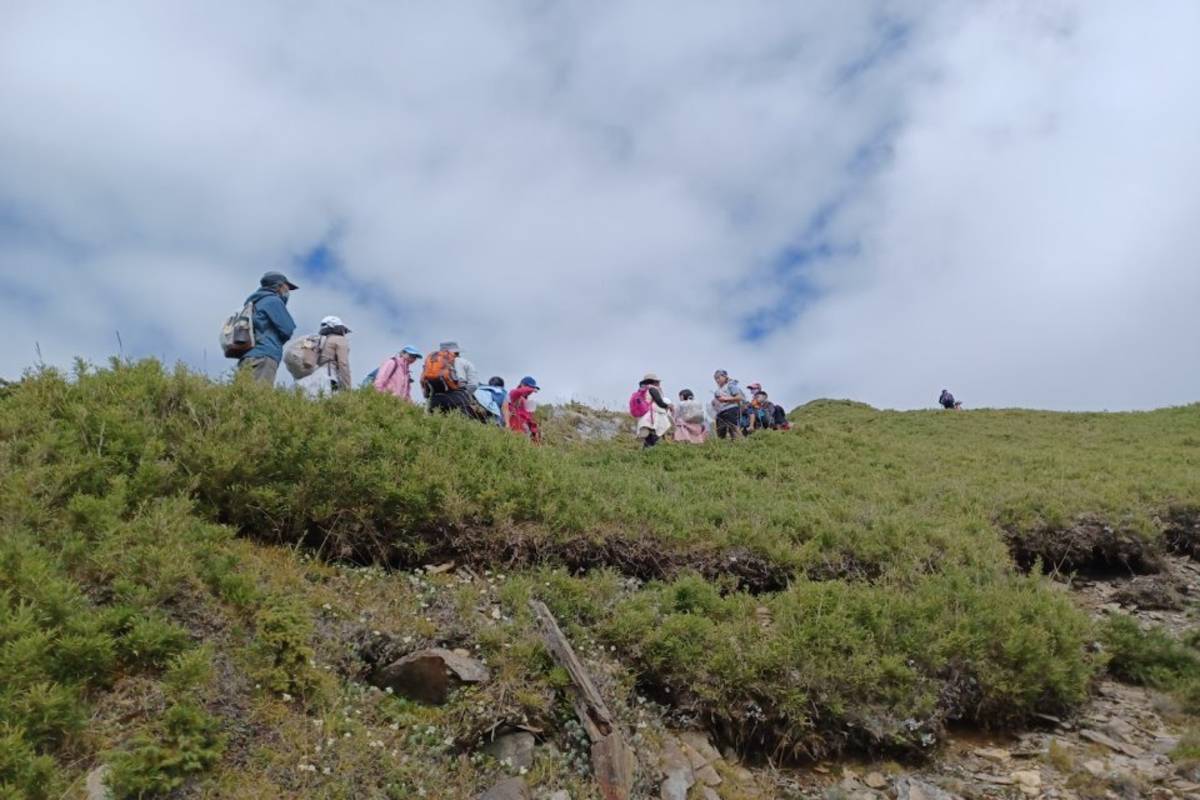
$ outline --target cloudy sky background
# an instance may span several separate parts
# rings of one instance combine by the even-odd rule
[[[659,371],[667,388],[709,388],[714,367],[763,383],[788,406],[821,396],[851,397],[884,407],[927,407],[947,385],[971,406],[1142,409],[1200,400],[1200,102],[1200,6],[1191,0],[951,2],[611,2],[343,3],[5,0],[0,6],[0,309],[7,324],[0,374],[12,379],[37,359],[67,365],[76,354],[98,362],[115,353],[153,355],[220,374],[230,367],[216,349],[217,329],[269,269],[284,269],[301,287],[289,305],[304,331],[332,312],[351,325],[355,379],[400,346],[456,337],[484,374],[537,375],[550,398],[620,404],[645,370]]]

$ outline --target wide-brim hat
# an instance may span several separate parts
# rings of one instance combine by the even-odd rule
[[[660,383],[661,381],[658,375],[652,372],[649,372],[645,374],[640,383]]]

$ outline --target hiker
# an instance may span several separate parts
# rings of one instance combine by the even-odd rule
[[[948,389],[942,389],[938,402],[946,410],[962,410],[962,403],[956,400],[953,395]]]
[[[637,421],[637,437],[643,440],[643,448],[653,447],[672,426],[671,412],[673,407],[664,400],[661,390],[661,381],[655,373],[647,373],[639,383],[639,387],[630,398],[630,413]]]
[[[787,418],[787,413],[781,404],[774,403],[774,425],[776,429],[783,430],[791,430],[791,425]]]
[[[274,385],[278,368],[283,357],[283,346],[291,337],[295,330],[296,325],[286,306],[290,292],[299,288],[278,271],[267,271],[260,280],[260,288],[248,297],[246,303],[253,304],[253,321],[254,347],[240,357],[238,367],[250,371],[254,380],[270,385]]]
[[[707,428],[704,407],[700,401],[696,400],[693,392],[689,389],[685,389],[678,392],[679,402],[674,411],[673,416],[674,430],[673,435],[674,441],[696,444],[703,444],[707,435]]]
[[[338,316],[328,315],[321,320],[318,332],[318,345],[317,368],[312,374],[296,381],[310,394],[315,396],[328,392],[335,392],[352,388],[349,355],[350,348],[347,336],[351,331]]]
[[[511,430],[528,434],[535,443],[540,441],[540,429],[528,406],[530,395],[541,390],[532,376],[525,376],[521,380],[519,385],[510,392],[508,402],[508,425]]]
[[[411,395],[412,385],[411,366],[423,357],[421,352],[414,347],[410,345],[402,348],[399,352],[382,363],[377,370],[372,384],[376,390],[393,395],[405,401],[414,402]]]
[[[712,404],[715,415],[715,428],[719,438],[737,438],[742,432],[741,420],[743,407],[746,402],[745,394],[736,380],[731,379],[726,370],[717,370],[714,374],[714,380],[717,386]]]
[[[487,415],[474,398],[474,393],[478,386],[477,372],[473,364],[461,355],[461,350],[456,341],[445,341],[440,344],[437,351],[426,358],[421,380],[421,386],[426,396],[429,410],[445,413],[457,411],[472,419],[487,421]]]
[[[501,427],[508,427],[509,421],[509,398],[504,381],[500,376],[494,376],[489,379],[488,384],[479,386],[475,392],[475,398],[487,413],[493,422]]]
[[[773,429],[778,427],[776,420],[776,406],[770,401],[767,393],[760,388],[754,394],[750,406],[750,426],[752,430],[760,430]]]

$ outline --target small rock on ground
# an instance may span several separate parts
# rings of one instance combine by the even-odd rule
[[[530,768],[533,763],[536,740],[533,734],[525,731],[514,731],[498,734],[482,748],[482,751],[502,763],[506,763],[515,768]]]
[[[442,648],[431,648],[412,653],[377,671],[372,679],[372,683],[381,688],[390,688],[397,694],[419,702],[434,705],[444,704],[451,690],[464,683],[483,683],[490,679],[490,673],[484,665],[472,658]]]
[[[106,784],[107,777],[109,773],[110,769],[107,765],[102,765],[89,772],[86,778],[85,788],[86,792],[86,800],[111,800],[112,795]]]
[[[531,795],[528,786],[522,778],[510,778],[496,784],[480,796],[479,800],[531,800]]]

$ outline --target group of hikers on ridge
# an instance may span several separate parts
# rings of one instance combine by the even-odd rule
[[[281,362],[303,390],[313,396],[353,389],[350,364],[349,329],[338,316],[324,316],[316,334],[292,339],[297,326],[286,306],[291,292],[299,288],[280,272],[270,271],[261,276],[260,287],[247,298],[242,310],[230,317],[221,328],[221,343],[225,356],[238,359],[238,367],[262,383],[274,385]],[[526,434],[535,441],[540,441],[540,432],[530,406],[530,396],[541,389],[534,378],[526,375],[513,390],[507,392],[504,380],[496,375],[481,385],[475,365],[462,355],[458,343],[444,340],[427,358],[415,346],[406,346],[371,372],[362,384],[415,404],[412,366],[424,359],[419,381],[429,411],[460,412],[469,417]]]
[[[299,386],[314,396],[351,389],[349,329],[338,316],[323,317],[317,333],[292,340],[297,325],[287,308],[289,295],[299,287],[278,271],[264,273],[259,288],[246,299],[242,310],[229,317],[220,331],[223,352],[257,380],[273,386],[281,363],[285,365]],[[369,374],[362,384],[414,404],[412,367],[424,359],[419,381],[427,409],[444,413],[459,412],[472,419],[505,427],[540,441],[540,431],[533,414],[531,396],[541,390],[533,376],[525,376],[510,392],[498,375],[481,384],[475,365],[463,355],[457,341],[443,341],[427,356],[413,346],[405,346]],[[758,430],[790,428],[783,408],[771,401],[759,382],[749,384],[745,390],[724,369],[714,372],[715,391],[709,404],[701,403],[690,388],[679,391],[677,403],[665,400],[658,375],[646,373],[628,402],[644,447],[654,447],[672,428],[675,442],[703,443],[713,431],[719,439],[742,437]]]

